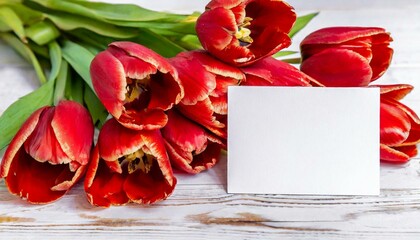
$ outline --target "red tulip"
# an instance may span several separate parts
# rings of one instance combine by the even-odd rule
[[[223,116],[227,114],[227,92],[228,86],[237,85],[246,78],[239,68],[233,67],[221,62],[202,51],[194,51],[180,54],[170,60],[171,64],[176,68],[185,91],[185,95],[181,102],[177,107],[186,117],[200,124],[219,136],[226,138],[226,130]]]
[[[413,86],[400,84],[396,85],[378,86],[381,88],[380,119],[380,154],[381,160],[397,163],[402,163],[406,162],[417,155],[416,143],[420,143],[420,120],[414,111],[405,105],[399,102],[399,101],[413,89]]]
[[[354,27],[332,27],[322,29],[314,32],[309,35],[302,41],[301,46],[302,61],[301,70],[326,86],[337,87],[349,87],[366,86],[371,82],[382,76],[389,66],[392,58],[393,50],[388,46],[392,39],[389,34],[383,28]]]
[[[161,134],[158,130],[142,131],[137,131],[126,128],[121,125],[114,119],[110,119],[105,123],[100,132],[97,145],[93,153],[91,163],[88,168],[85,180],[85,189],[89,202],[94,205],[108,207],[111,205],[120,205],[132,202],[146,204],[150,204],[168,197],[173,191],[176,184],[176,179],[173,175],[172,170]]]
[[[110,113],[125,127],[137,130],[149,130],[161,128],[167,123],[167,117],[164,112],[180,101],[183,96],[183,89],[178,79],[175,69],[165,59],[146,47],[130,42],[113,42],[107,50],[100,53],[92,61],[90,69],[93,86],[99,98]]]
[[[206,11],[198,18],[196,28],[197,34],[202,45],[210,53],[223,61],[233,65],[242,66],[248,65],[262,58],[273,54],[284,48],[290,46],[291,42],[288,34],[296,20],[296,14],[293,8],[285,2],[281,0],[212,0],[206,7]]]
[[[186,172],[195,174],[213,167],[218,161],[222,146],[220,141],[216,137],[209,133],[202,127],[191,121],[175,110],[171,110],[167,113],[169,119],[167,125],[161,130],[172,165]]]
[[[89,160],[93,137],[94,127],[88,111],[78,103],[70,101],[62,101],[55,107],[44,107],[37,110],[29,117],[15,136],[8,147],[4,155],[1,167],[0,175],[4,178],[9,191],[13,194],[17,195],[31,203],[48,203],[56,200],[63,196],[82,176]]]
[[[246,80],[241,83],[241,85],[250,86],[310,86],[314,85],[321,86],[318,82],[289,64],[275,59],[270,56],[242,69],[246,76]]]

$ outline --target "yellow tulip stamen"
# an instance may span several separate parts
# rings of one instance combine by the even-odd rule
[[[238,25],[238,31],[233,35],[240,41],[241,45],[247,45],[252,43],[253,41],[253,40],[250,35],[251,35],[251,30],[245,27],[252,25],[251,24],[252,18],[248,17],[245,17],[244,21],[242,24]]]
[[[127,79],[126,94],[125,103],[129,103],[134,101],[140,98],[140,97],[143,93],[148,91],[148,86],[150,82],[150,75],[145,78],[140,80],[128,78]]]
[[[139,169],[145,173],[148,173],[151,169],[153,164],[153,160],[154,160],[153,156],[146,154],[141,150],[139,150],[135,152],[127,155],[123,157],[123,159],[121,163],[122,165],[125,161],[127,163],[128,173],[130,174],[134,172]]]

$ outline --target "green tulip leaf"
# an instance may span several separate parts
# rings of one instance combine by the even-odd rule
[[[67,32],[79,40],[83,43],[90,45],[99,49],[102,51],[106,49],[110,43],[111,43],[117,40],[114,38],[99,35],[93,32],[89,31],[85,29],[77,29],[75,30]]]
[[[0,149],[2,149],[8,145],[13,137],[17,132],[24,122],[33,112],[42,107],[52,104],[53,94],[54,81],[49,81],[36,90],[22,97],[15,102],[6,109],[0,118]]]
[[[3,26],[9,27],[22,41],[26,42],[25,32],[24,30],[23,23],[19,16],[10,8],[6,6],[0,6],[0,22],[2,22]]]
[[[38,60],[33,52],[30,47],[29,47],[23,43],[17,38],[13,35],[9,33],[0,33],[0,38],[4,40],[5,42],[11,46],[24,58],[29,62],[31,62],[34,68],[39,80],[42,84],[46,82],[47,81],[42,68]]]
[[[137,36],[138,34],[137,29],[131,28],[118,27],[114,25],[107,23],[98,21],[87,17],[79,16],[73,14],[61,13],[55,14],[44,14],[49,19],[59,28],[66,31],[74,30],[79,28],[83,28],[104,36],[125,39]]]
[[[165,57],[173,57],[175,56],[179,53],[187,50],[182,47],[168,39],[147,29],[139,29],[140,33],[138,37],[130,39],[130,41],[136,42],[136,43],[144,45]]]
[[[280,51],[273,55],[274,58],[275,56],[275,58],[287,56],[298,53],[297,51]]]
[[[23,5],[21,0],[0,0],[0,5],[6,6],[12,9],[19,17],[23,23],[23,25],[30,25],[43,19],[43,15],[42,12],[36,11]]]
[[[41,46],[31,41],[29,41],[27,45],[38,57],[42,57],[48,59],[50,58],[49,54],[49,50],[47,46]]]
[[[289,34],[290,39],[291,38],[297,34],[300,31],[315,17],[320,13],[317,12],[315,13],[313,13],[298,17],[294,25]]]
[[[101,126],[105,123],[107,116],[109,115],[108,112],[101,102],[95,94],[90,88],[85,88],[84,97],[84,101],[91,115],[94,124],[100,127]]]
[[[62,50],[64,59],[70,64],[73,68],[81,77],[92,90],[94,90],[90,76],[90,64],[94,57],[94,55],[88,50],[80,45],[70,41],[66,40],[63,45]]]
[[[64,1],[60,0],[26,0],[25,3],[32,7],[42,10],[47,9],[51,11],[57,11],[70,13],[76,15],[92,18],[103,21],[107,20],[126,21],[132,21],[136,22],[143,21],[156,21],[165,19],[169,22],[173,22],[173,21],[182,19],[186,16],[149,10],[133,4],[114,4],[98,2],[93,2],[74,0],[68,0]]]
[[[60,36],[60,33],[58,29],[51,22],[47,21],[42,21],[32,25],[25,29],[26,34],[28,38],[29,38],[37,44],[42,46],[43,45],[52,41]]]
[[[84,82],[81,78],[80,76],[72,76],[72,77],[69,82],[70,82],[71,94],[69,98],[69,100],[75,101],[83,105],[84,101]]]
[[[50,74],[48,78],[48,81],[52,81],[57,78],[57,77],[60,72],[62,61],[62,54],[61,49],[57,42],[53,41],[55,42],[52,42],[48,45],[51,64],[51,69]]]

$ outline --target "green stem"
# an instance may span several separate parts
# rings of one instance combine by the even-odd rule
[[[281,61],[292,64],[300,64],[301,62],[301,58],[291,58],[289,59],[281,59]]]

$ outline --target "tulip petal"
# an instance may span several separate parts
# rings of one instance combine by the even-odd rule
[[[392,85],[369,85],[369,87],[379,87],[380,89],[381,98],[385,98],[389,99],[400,100],[402,99],[414,89],[414,87],[408,84],[394,84]]]
[[[126,80],[126,76],[124,71],[124,67],[120,61],[108,51],[104,51],[96,55],[91,64],[90,69],[91,77],[94,88],[96,93],[101,101],[105,107],[114,117],[118,118],[122,115],[124,107],[123,108],[124,103],[127,83]]]
[[[23,124],[10,143],[4,154],[3,159],[1,162],[0,173],[0,177],[3,178],[7,177],[9,172],[10,166],[15,156],[29,136],[31,135],[33,131],[36,127],[39,121],[40,116],[44,111],[50,107],[44,107],[37,110],[33,113],[30,116]]]
[[[176,178],[173,178],[172,184],[168,184],[164,175],[163,176],[161,170],[157,164],[154,164],[149,172],[147,173],[139,170],[129,175],[124,183],[124,189],[131,201],[138,203],[147,204],[151,204],[156,202],[162,200],[166,199],[173,191],[177,181]]]
[[[70,170],[68,166],[64,164],[52,165],[47,162],[43,163],[36,161],[29,155],[25,151],[23,147],[21,147],[14,157],[9,169],[9,173],[5,178],[6,184],[10,192],[23,198],[29,202],[38,204],[51,202],[57,200],[65,194],[69,188],[69,186],[63,189],[62,191],[60,187],[58,192],[54,190],[54,186],[59,186],[60,183],[68,181],[73,182],[73,177],[75,174],[70,172]]]
[[[200,41],[204,49],[210,50],[213,54],[212,49],[219,50],[219,51],[225,49],[231,43],[234,38],[233,34],[237,31],[237,26],[235,16],[232,12],[227,9],[220,7],[215,7],[217,8],[210,9],[201,14],[197,20],[196,31]]]
[[[243,73],[242,76],[239,78],[234,78],[222,76],[217,76],[216,79],[216,88],[208,95],[215,97],[221,97],[227,95],[229,85],[230,86],[238,86],[241,82],[245,80],[245,76]]]
[[[301,46],[305,47],[314,44],[339,44],[359,38],[368,37],[373,36],[377,34],[381,34],[385,33],[385,29],[381,28],[371,27],[329,27],[327,28],[320,29],[310,34],[302,41]]]
[[[167,62],[167,60],[152,50],[139,44],[133,42],[121,41],[119,42],[114,42],[109,45],[111,47],[115,47],[126,52],[128,55],[134,57],[152,65],[160,71],[160,72],[165,73],[173,73],[174,71],[173,67]]]
[[[381,95],[382,99],[381,101],[403,111],[409,119],[410,123],[410,129],[409,134],[405,141],[397,145],[399,146],[403,146],[412,145],[416,144],[420,142],[420,119],[414,111],[402,103],[392,99],[385,98]]]
[[[74,161],[78,161],[80,164],[85,165],[88,163],[93,140],[94,128],[89,112],[80,104],[72,101],[61,101],[55,109],[55,113],[51,123],[52,128],[59,144],[60,144],[61,148],[68,157]]]
[[[168,124],[162,131],[162,132],[171,162],[174,166],[186,172],[195,174],[207,169],[214,165],[217,161],[218,157],[217,149],[221,149],[220,145],[208,147],[208,144],[213,144],[209,140],[209,134],[201,127],[192,122],[175,111],[168,112],[169,120]],[[214,155],[207,153],[209,150]]]
[[[243,70],[246,76],[246,81],[241,85],[252,86],[265,86],[269,85],[274,86],[311,86],[310,81],[311,83],[312,78],[300,71],[296,68],[289,64],[273,58],[269,57],[259,61],[255,63],[250,66],[244,67]]]
[[[145,146],[142,148],[146,154],[149,150],[150,152],[149,154],[153,155],[156,159],[158,163],[161,172],[169,185],[175,185],[177,179],[173,175],[172,170],[168,156],[165,147],[164,141],[161,135],[160,131],[149,131],[141,133]],[[146,151],[145,147],[147,148]]]
[[[288,34],[296,20],[296,14],[291,6],[284,1],[274,1],[264,0],[254,1],[256,0],[247,2],[245,10],[247,16],[253,19],[249,27],[251,31],[251,38],[255,41],[248,47],[255,56],[256,60],[273,54],[291,45],[291,40],[288,36]],[[266,40],[270,38],[270,42]]]
[[[162,134],[164,138],[179,147],[181,151],[187,152],[191,152],[195,151],[198,153],[202,152],[206,148],[207,142],[207,135],[204,129],[191,121],[184,117],[179,113],[175,109],[168,112],[169,121],[167,125],[162,129]]]
[[[70,172],[66,171],[63,171],[61,175],[57,177],[56,181],[58,184],[52,187],[51,190],[54,191],[65,191],[70,189],[74,184],[80,180],[80,179],[84,174],[87,169],[87,165],[82,165],[72,171],[72,168],[70,168]]]
[[[149,111],[136,112],[138,113],[132,115],[128,115],[124,114],[119,118],[120,124],[127,128],[135,130],[150,130],[159,129],[165,126],[167,122],[167,117],[163,110],[157,109],[153,109]]]
[[[184,90],[177,75],[168,73],[166,74],[158,73],[153,75],[150,84],[150,92],[151,98],[148,106],[148,110],[157,108],[155,109],[167,110],[173,107],[173,105],[179,103],[184,96]]]
[[[392,49],[386,45],[375,45],[373,46],[372,47],[373,57],[370,63],[373,72],[372,77],[372,81],[376,80],[384,74],[388,68],[390,66],[393,54],[393,49]]]
[[[389,162],[398,163],[404,163],[406,162],[417,155],[417,149],[415,145],[400,147],[391,148],[381,143],[380,148],[380,156],[381,160]]]
[[[326,86],[333,87],[359,87],[368,85],[372,76],[372,70],[369,64],[369,62],[360,55],[350,50],[340,49],[327,49],[306,59],[301,65],[301,70],[318,81]]]
[[[130,56],[126,55],[125,52],[124,52],[117,48],[109,48],[108,51],[112,53],[121,63],[123,65],[126,77],[128,77],[134,79],[143,79],[152,74],[154,74],[157,72],[157,68],[155,66],[137,58]]]
[[[222,96],[217,97],[209,96],[209,98],[212,103],[214,110],[215,113],[223,115],[227,115],[228,111],[227,94]]]
[[[387,99],[382,98],[381,101],[382,102],[392,105],[400,109],[405,112],[412,121],[417,124],[420,124],[420,119],[416,113],[410,108],[400,102],[397,101],[392,99]]]
[[[140,131],[135,131],[124,127],[120,124],[113,118],[105,123],[102,128],[99,134],[98,139],[98,144],[99,154],[104,160],[109,161],[114,161],[119,158],[123,156],[134,152],[142,147],[144,143],[143,142]]]
[[[410,129],[411,127],[410,120],[404,111],[393,105],[381,101],[380,108],[380,140],[381,144],[385,144],[389,146],[393,146],[398,145],[404,142],[408,138]]]
[[[145,145],[142,149],[146,154],[150,154],[154,156],[158,164],[152,164],[150,171],[146,172],[138,170],[128,175],[124,185],[124,189],[130,200],[137,203],[150,204],[160,200],[166,199],[173,191],[177,181],[173,174],[163,140],[159,131],[148,131],[142,133],[142,138],[145,144]]]
[[[410,133],[406,140],[405,139],[404,143],[400,144],[400,146],[412,145],[419,144],[420,142],[420,125],[416,123],[412,122],[411,123],[411,128]]]
[[[211,56],[205,52],[203,51],[193,51],[192,54],[194,58],[199,60],[207,71],[214,74],[218,77],[223,77],[227,79],[235,79],[236,81],[240,81],[244,79],[244,75],[240,69],[236,67],[226,64]]]
[[[241,6],[244,1],[242,0],[212,0],[207,4],[205,8],[207,9],[222,8],[228,9],[235,8],[239,6]]]
[[[177,105],[177,109],[184,115],[190,119],[205,127],[209,130],[222,138],[226,138],[227,136],[225,125],[217,119],[215,114],[213,105],[209,98],[206,98],[205,100],[198,102],[194,105],[187,105],[181,104]]]
[[[213,91],[216,86],[215,76],[209,72],[205,70],[201,62],[197,61],[192,54],[187,52],[188,53],[182,53],[171,59],[170,61],[178,71],[179,77],[184,87],[185,94],[183,99],[181,100],[183,104],[191,105],[195,104],[199,101],[201,101],[208,96],[211,91]]]
[[[125,179],[123,175],[119,173],[112,171],[107,165],[99,156],[99,151],[97,147],[96,147],[92,155],[92,159],[87,172],[85,180],[85,189],[88,199],[90,203],[97,206],[108,207],[111,205],[122,205],[128,203],[129,199],[124,192],[123,187]]]
[[[43,111],[39,118],[39,122],[37,126],[32,133],[24,143],[24,147],[27,153],[33,158],[37,161],[42,162],[47,162],[47,161],[51,164],[57,164],[68,163],[72,161],[64,152],[61,147],[54,133],[54,130],[51,125],[52,120],[55,114],[56,108],[51,107]]]

